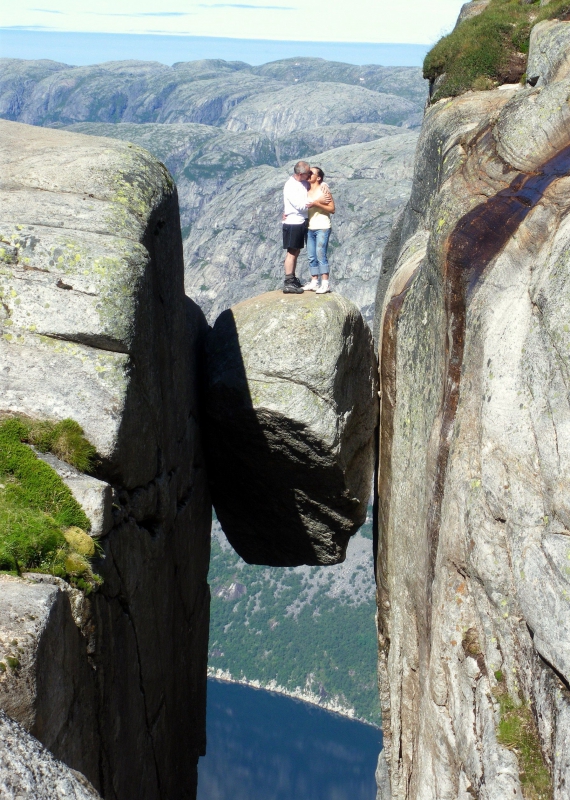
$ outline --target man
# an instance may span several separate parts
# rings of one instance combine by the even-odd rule
[[[285,274],[283,292],[299,294],[304,292],[302,286],[295,273],[298,256],[301,249],[305,246],[308,211],[307,193],[309,186],[308,179],[310,175],[310,168],[308,163],[300,160],[294,167],[294,174],[286,181],[283,192],[284,202],[283,227],[283,248],[287,250],[284,262]]]

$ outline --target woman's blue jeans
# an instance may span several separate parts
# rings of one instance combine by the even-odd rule
[[[329,267],[327,257],[327,251],[329,238],[331,229],[327,229],[313,230],[309,229],[307,233],[307,251],[311,276],[317,276],[329,273]]]

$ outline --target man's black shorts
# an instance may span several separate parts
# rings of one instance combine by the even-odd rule
[[[306,245],[307,231],[307,223],[293,224],[283,223],[283,249],[301,249]]]

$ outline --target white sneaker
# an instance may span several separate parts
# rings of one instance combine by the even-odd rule
[[[323,279],[319,288],[316,289],[316,294],[321,294],[328,293],[330,292],[329,281]]]
[[[305,284],[302,288],[306,291],[317,291],[318,289],[318,280],[316,279],[312,279],[311,281]]]

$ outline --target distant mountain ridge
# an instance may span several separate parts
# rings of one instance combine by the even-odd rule
[[[304,157],[323,167],[337,203],[330,249],[334,287],[358,304],[367,319],[372,321],[376,284],[384,245],[393,221],[409,195],[418,126],[421,122],[427,90],[419,68],[358,66],[314,58],[295,58],[254,67],[242,62],[213,60],[177,63],[171,67],[155,62],[121,61],[76,68],[59,62],[0,59],[0,118],[130,141],[149,150],[166,164],[177,182],[185,253],[185,290],[202,307],[211,323],[226,306],[279,286],[282,279],[281,216],[281,189],[293,162]],[[306,273],[306,256],[302,256],[299,272]]]
[[[419,68],[361,67],[316,59],[287,59],[256,67],[244,63],[215,60],[176,63],[171,67],[156,62],[124,61],[77,67],[51,61],[30,61],[15,59],[0,59],[0,118],[46,126],[68,125],[80,122],[150,122],[169,123],[194,122],[220,126],[237,106],[256,95],[287,90],[287,101],[298,101],[303,93],[296,86],[316,82],[358,87],[359,106],[364,106],[366,100],[374,106],[378,99],[368,94],[387,95],[384,106],[390,101],[391,109],[376,108],[367,115],[379,117],[362,121],[376,122],[387,113],[397,120],[396,124],[416,125],[417,104],[425,96]],[[277,105],[285,105],[281,98],[275,98]]]

